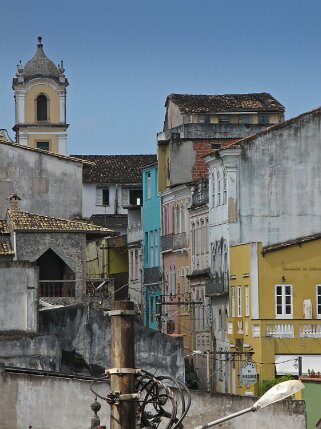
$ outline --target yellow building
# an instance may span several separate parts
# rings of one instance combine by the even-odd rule
[[[257,393],[258,385],[247,385],[242,382],[242,368],[247,359],[255,362],[258,381],[271,380],[277,375],[307,373],[309,369],[317,372],[321,369],[321,234],[264,247],[259,243],[242,244],[231,247],[230,252],[229,314],[228,323],[228,336],[231,343],[229,364],[230,368],[230,392],[241,394],[252,392]]]
[[[16,77],[13,80],[13,88],[15,95],[15,125],[13,129],[16,133],[16,141],[20,144],[65,155],[67,155],[67,131],[68,125],[66,122],[66,88],[68,85],[68,81],[65,77],[63,63],[57,66],[46,56],[43,50],[42,38],[38,37],[37,49],[33,58],[26,63],[23,68],[21,61],[17,67]]]

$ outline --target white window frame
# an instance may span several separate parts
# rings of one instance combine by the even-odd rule
[[[237,317],[242,317],[242,286],[237,286]]]
[[[274,292],[275,296],[275,319],[293,319],[293,286],[288,284],[277,284],[276,283]],[[282,313],[278,314],[278,309],[279,305],[277,302],[277,296],[281,296],[281,307]],[[286,296],[291,296],[291,300],[290,304],[289,304],[286,304]],[[277,295],[277,288],[281,286],[282,293],[281,295]],[[286,310],[286,305],[290,305],[291,311],[291,313],[287,313]],[[289,286],[291,293],[292,294],[288,295],[285,294],[287,286],[288,288]]]
[[[316,311],[316,317],[317,319],[321,319],[321,284],[317,284],[316,287],[316,307],[315,305]],[[320,313],[318,310],[318,302],[320,302],[319,307],[320,305]]]
[[[217,175],[217,206],[220,206],[221,204],[221,180],[220,173],[218,170]]]
[[[227,203],[227,176],[225,168],[223,171],[223,205]]]
[[[249,288],[246,284],[246,286],[244,286],[244,290],[245,304],[245,316],[248,317],[249,317]]]
[[[235,317],[235,288],[233,285],[231,288],[231,317]]]

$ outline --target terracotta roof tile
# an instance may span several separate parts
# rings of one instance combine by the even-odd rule
[[[20,211],[21,210],[7,209],[7,215],[8,219],[13,229],[17,231],[32,231],[73,232],[88,232],[109,234],[113,231],[107,228],[83,222],[69,220],[49,217]]]
[[[165,105],[166,106],[170,100],[177,105],[182,113],[213,113],[234,112],[245,111],[249,112],[260,111],[265,112],[269,111],[284,112],[285,110],[284,106],[280,103],[269,93],[252,93],[248,94],[236,94],[214,95],[200,95],[178,94],[172,94],[168,96]]]
[[[73,157],[86,161],[94,162],[95,165],[86,167],[83,171],[83,181],[86,183],[102,183],[106,184],[110,183],[117,184],[134,184],[141,183],[141,169],[146,166],[156,162],[157,158],[157,154],[150,154],[148,155],[70,155]]]
[[[14,254],[11,244],[10,240],[8,239],[4,239],[6,240],[0,241],[0,256],[10,256]]]
[[[273,244],[266,246],[262,248],[262,253],[266,253],[270,252],[287,248],[291,246],[298,245],[315,240],[321,239],[321,233],[317,233],[312,235],[301,237],[283,242]]]
[[[6,220],[0,220],[0,234],[9,234],[9,232]]]

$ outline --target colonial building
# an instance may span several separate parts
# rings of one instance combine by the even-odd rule
[[[109,229],[81,222],[44,216],[22,211],[18,207],[19,197],[15,194],[10,197],[11,208],[7,210],[6,217],[1,221],[0,240],[0,259],[10,259],[16,261],[27,261],[36,264],[39,269],[39,296],[44,297],[69,297],[80,296],[86,292],[86,242],[94,237],[112,234]]]
[[[319,233],[321,219],[318,165],[321,160],[321,155],[319,142],[321,133],[320,124],[321,109],[319,108],[269,128],[253,136],[245,138],[236,143],[219,150],[209,157],[210,205],[209,213],[211,261],[216,293],[223,289],[225,293],[224,305],[227,309],[228,301],[229,256],[227,251],[231,245],[247,242],[262,242],[263,247],[309,235]]]
[[[230,250],[230,279],[229,290],[230,312],[228,322],[228,332],[231,355],[235,354],[233,359],[225,364],[230,367],[231,379],[230,392],[241,394],[248,392],[257,393],[258,384],[249,384],[240,377],[242,367],[249,358],[246,353],[253,353],[251,360],[255,363],[258,382],[274,379],[276,375],[290,374],[295,375],[308,375],[308,371],[321,372],[321,357],[320,353],[321,335],[321,262],[320,256],[321,246],[320,233],[276,244],[262,247],[261,243],[249,243],[232,246]]]
[[[127,208],[139,208],[142,203],[142,191],[141,168],[156,161],[156,155],[72,155],[76,158],[91,162],[92,166],[88,170],[84,171],[83,178],[82,200],[83,202],[83,217],[90,218],[97,224],[107,226],[116,231],[126,235],[128,222],[127,216],[128,212]]]
[[[142,171],[143,183],[143,206],[142,210],[143,216],[143,238],[144,260],[144,283],[143,287],[144,301],[144,325],[155,330],[160,329],[161,320],[160,319],[161,307],[157,307],[157,303],[161,304],[162,289],[161,284],[160,249],[160,229],[161,225],[160,214],[160,202],[158,194],[158,162],[145,167]]]
[[[37,49],[35,54],[23,67],[21,60],[17,67],[16,77],[13,80],[13,88],[15,96],[15,124],[13,129],[16,133],[16,139],[17,143],[31,147],[49,151],[64,155],[67,155],[67,133],[68,125],[66,121],[66,89],[68,85],[68,81],[64,75],[65,70],[62,62],[57,66],[46,56],[43,49],[42,38],[38,37]]]
[[[227,289],[224,285],[223,273],[220,277],[220,292],[216,288],[212,268],[213,260],[209,258],[209,246],[206,236],[210,225],[207,203],[195,210],[189,210],[200,186],[207,187],[208,173],[208,166],[204,158],[214,150],[231,144],[242,138],[256,133],[272,125],[282,122],[284,118],[284,107],[268,93],[259,94],[213,95],[192,95],[170,94],[165,102],[166,112],[163,131],[158,134],[159,185],[162,213],[162,228],[161,247],[164,278],[164,296],[177,303],[179,307],[171,306],[171,311],[167,307],[165,314],[170,322],[170,328],[175,327],[175,333],[184,333],[186,353],[190,355],[196,344],[200,344],[200,349],[212,352],[212,374],[218,373],[214,364],[216,349],[222,353],[228,346],[226,335],[225,320],[227,313]],[[223,242],[222,247],[217,249],[219,255],[225,262],[227,257],[227,244]],[[180,294],[184,288],[184,294],[194,304],[181,306],[177,299],[184,301]],[[194,361],[204,376],[205,368],[200,357],[193,356]],[[220,205],[227,196],[223,191],[223,177],[221,178]],[[228,387],[223,379],[221,385],[215,387],[219,390],[226,391]],[[214,301],[221,303],[219,308],[206,306]],[[227,262],[224,276],[227,276]],[[196,194],[192,198],[192,189]],[[201,324],[206,317],[206,323]]]

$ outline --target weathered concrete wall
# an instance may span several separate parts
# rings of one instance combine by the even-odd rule
[[[37,300],[38,296],[38,272],[37,267],[27,262],[6,261],[8,262],[0,262],[0,331],[21,331],[36,332],[38,325],[38,311],[37,313],[38,304]]]
[[[103,312],[79,305],[72,307],[40,311],[40,333],[45,334],[57,334],[61,341],[62,355],[62,371],[66,372],[101,375],[111,364],[111,340],[110,317],[104,316]],[[183,344],[181,338],[172,338],[149,329],[139,324],[135,324],[135,337],[136,367],[144,369],[153,373],[157,370],[157,374],[168,375],[184,380],[184,372]]]
[[[73,233],[25,233],[17,232],[16,236],[17,252],[16,256],[18,260],[28,260],[34,262],[45,252],[49,249],[51,249],[68,265],[75,274],[76,284],[76,295],[80,296],[85,287],[86,271],[86,239],[85,234]]]
[[[20,203],[21,210],[55,217],[68,218],[82,215],[82,163],[71,162],[48,154],[30,150],[18,145],[0,143],[0,218],[4,218],[9,201],[6,199],[12,192],[16,192],[22,199]]]
[[[264,429],[279,428],[306,429],[306,424],[305,405],[304,401],[284,401],[269,406],[255,413],[252,412],[223,423],[219,427],[223,429],[227,428],[232,429]],[[199,425],[204,424],[252,406],[256,402],[257,398],[223,394],[217,395],[199,392],[192,392],[192,404],[188,415],[184,421],[184,425],[185,429],[191,429]]]
[[[320,190],[321,176],[320,164],[321,160],[320,140],[321,132],[321,113],[319,109],[317,111],[295,119],[283,127],[257,137],[254,141],[244,144],[241,155],[239,180],[240,186],[239,202],[240,212],[240,235],[234,242],[262,241],[266,245],[320,232],[321,210],[321,194]]]
[[[52,377],[37,375],[5,373],[0,374],[0,423],[1,429],[24,429],[30,427],[34,429],[86,429],[90,428],[91,419],[94,414],[90,408],[90,404],[94,401],[94,397],[90,390],[90,385],[91,381],[86,380]],[[101,423],[109,427],[109,407],[104,401],[100,401],[102,407],[99,415],[101,418]],[[107,383],[98,384],[94,387],[100,394],[105,395],[109,389]]]
[[[57,335],[25,336],[12,335],[5,338],[0,336],[0,362],[4,362],[6,366],[16,367],[59,372],[61,371],[61,350]]]
[[[37,375],[12,373],[1,373],[0,378],[0,413],[1,429],[21,429],[30,426],[35,429],[88,429],[90,425],[90,420],[93,415],[90,405],[94,398],[90,390],[90,380],[85,380]],[[254,429],[286,428],[297,429],[306,429],[304,401],[284,401],[284,402],[272,405],[255,413],[250,413],[225,423],[221,428]],[[185,428],[189,429],[251,406],[255,402],[254,398],[225,395],[220,396],[193,392],[191,409],[183,422]],[[106,403],[100,400],[102,407],[99,415],[101,419],[101,424],[109,428],[110,408]],[[105,397],[110,391],[108,383],[95,384],[95,390]]]

